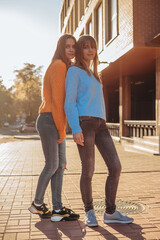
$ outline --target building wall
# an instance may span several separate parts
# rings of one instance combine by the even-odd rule
[[[159,33],[160,33],[160,1],[158,0],[133,0],[133,19],[134,39],[134,45],[137,46],[143,46]]]
[[[117,34],[111,39],[107,40],[108,23],[107,23],[109,0],[74,0],[66,1],[62,0],[61,19],[61,33],[69,33],[73,34],[77,38],[83,34],[89,34],[88,25],[89,21],[93,22],[92,23],[92,31],[91,35],[97,39],[97,13],[96,11],[98,6],[102,3],[103,19],[102,29],[103,35],[102,51],[99,54],[100,61],[104,61],[113,62],[128,51],[133,47],[133,0],[117,0]]]
[[[159,87],[160,52],[159,41],[160,37],[155,38],[153,43],[148,44],[154,37],[160,33],[160,0],[62,0],[61,17],[61,33],[71,33],[77,38],[83,34],[90,34],[98,40],[97,38],[102,40],[102,45],[99,45],[99,56],[100,62],[110,62],[109,68],[105,63],[100,65],[99,71],[102,71],[102,75],[104,87],[104,92],[107,115],[107,120],[113,122],[120,122],[120,136],[127,136],[128,127],[124,125],[124,120],[130,120],[132,118],[137,120],[150,118],[149,120],[155,118],[157,127],[160,120],[159,108],[160,104]],[[117,29],[115,32],[111,30],[112,20],[111,16],[113,8],[109,8],[114,1],[114,11],[116,8]],[[134,103],[134,99],[137,99],[137,94],[141,98],[142,89],[146,95],[146,102],[143,103],[144,99],[142,97],[141,106],[138,102]],[[145,77],[142,80],[142,76],[147,76],[150,74],[149,80],[152,85],[148,87]],[[138,87],[133,89],[133,76]],[[135,111],[132,110],[137,106],[142,108]],[[147,91],[152,91],[152,95],[148,96]],[[102,16],[103,18],[98,21],[98,16]],[[149,113],[142,110],[146,107]],[[144,80],[143,86],[138,86],[138,84],[142,84],[143,80]],[[114,114],[109,110],[114,108]],[[97,23],[102,21],[102,26]],[[101,9],[101,11],[97,13],[97,9]],[[154,102],[154,96],[156,99],[156,105]],[[102,9],[98,7],[102,4]],[[156,88],[156,94],[153,92]],[[153,82],[156,83],[154,88]],[[115,5],[115,1],[117,1],[117,5]],[[98,25],[100,30],[98,32]],[[101,34],[100,38],[98,36]],[[157,63],[155,67],[155,62]]]
[[[60,16],[61,22],[61,33],[68,33],[72,34],[77,38],[83,34],[90,34],[97,39],[97,22],[96,11],[98,6],[102,3],[103,18],[102,31],[103,36],[102,51],[99,52],[100,61],[104,61],[113,62],[119,58],[135,46],[146,46],[146,43],[149,43],[160,31],[160,0],[117,0],[117,34],[114,38],[107,40],[107,30],[109,26],[107,22],[108,6],[111,0],[62,0],[62,4]],[[91,25],[91,33],[90,33],[88,24],[91,20],[92,24]]]
[[[108,62],[112,62],[114,61],[120,57],[128,51],[133,47],[133,7],[132,0],[118,0],[118,35],[107,44],[105,45],[104,50],[99,56],[100,60],[105,60],[105,58]]]

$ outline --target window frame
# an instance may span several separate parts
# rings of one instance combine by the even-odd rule
[[[95,34],[97,42],[97,49],[98,53],[102,52],[104,48],[103,43],[103,2],[101,1],[98,5],[95,10],[96,17],[96,21],[95,26],[96,24],[96,29]],[[102,11],[101,9],[101,22],[102,20],[101,29],[101,47],[99,50],[99,24],[98,15],[98,11],[101,6]]]
[[[105,25],[104,23],[105,29],[105,46],[109,45],[119,34],[118,31],[119,30],[118,21],[119,16],[118,15],[118,0],[114,0],[116,1],[116,33],[113,37],[112,34],[112,27],[111,22],[112,24],[111,17],[111,1],[113,0],[105,0],[104,13],[105,11]]]
[[[92,23],[93,25],[92,18],[92,14],[89,18],[88,22],[87,20],[86,29],[86,34],[88,34],[92,36],[93,35],[92,30]],[[90,23],[91,25],[91,34],[90,31]]]

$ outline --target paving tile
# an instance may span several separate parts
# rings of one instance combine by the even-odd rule
[[[17,240],[28,240],[30,235],[30,233],[17,233]]]
[[[11,212],[12,215],[16,215],[20,214],[21,211],[18,209],[14,210],[16,209],[12,209]]]
[[[5,230],[5,226],[0,226],[0,234],[4,233]]]
[[[4,240],[16,240],[16,235],[18,234],[14,233],[5,233],[4,238]]]
[[[10,226],[15,226],[19,224],[19,220],[9,220],[7,225]]]
[[[19,223],[19,225],[30,225],[30,220],[20,220]]]
[[[71,222],[52,223],[48,220],[41,220],[38,215],[29,213],[28,209],[34,197],[39,174],[44,164],[44,158],[42,152],[41,145],[39,140],[26,140],[0,144],[0,207],[0,239],[7,240],[18,240],[63,239],[88,239],[92,240],[97,239],[117,240],[126,239],[138,240],[145,239],[160,239],[160,193],[159,188],[160,182],[159,175],[160,163],[160,159],[151,155],[125,152],[123,148],[119,143],[115,143],[122,165],[122,171],[117,195],[117,199],[139,202],[146,205],[145,211],[139,214],[131,215],[135,219],[133,224],[127,225],[117,225],[119,224],[109,225],[103,224],[103,214],[97,214],[97,218],[99,222],[99,227],[95,228],[89,228],[84,225],[84,211],[79,186],[81,165],[76,146],[70,137],[67,141],[67,170],[65,170],[62,196],[64,205],[76,211],[81,215],[79,221]],[[96,157],[95,172],[92,183],[93,187],[93,195],[94,201],[99,201],[104,199],[104,192],[105,182],[107,175],[107,170],[103,160],[96,149]],[[46,189],[45,201],[51,209],[51,205],[52,207],[50,186]]]
[[[13,227],[6,227],[5,232],[8,233],[16,233],[21,232],[21,233],[25,232],[29,232],[30,230],[30,228],[28,227],[23,227],[23,228],[19,226],[15,226]]]
[[[34,236],[31,236],[30,239],[38,240],[43,239],[41,240],[48,239],[46,236],[38,235]]]

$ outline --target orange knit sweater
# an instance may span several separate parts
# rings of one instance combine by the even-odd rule
[[[67,69],[67,68],[64,62],[60,60],[56,60],[55,62],[50,64],[45,74],[43,81],[43,100],[39,110],[40,113],[47,112],[51,112],[57,129],[59,133],[59,138],[63,139],[66,135],[65,128],[66,130],[66,118],[64,110],[65,92],[65,80]]]

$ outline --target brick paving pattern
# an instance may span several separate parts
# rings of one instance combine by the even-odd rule
[[[42,220],[36,215],[30,213],[28,209],[34,197],[36,187],[39,174],[44,164],[44,160],[41,147],[41,142],[37,139],[29,139],[25,140],[21,139],[11,142],[0,144],[0,240],[33,240],[51,239],[55,240],[62,239],[73,239],[98,240],[102,239],[113,240],[125,239],[138,240],[144,239],[151,240],[160,239],[160,157],[149,154],[145,154],[126,152],[123,147],[119,143],[115,143],[122,165],[122,171],[117,196],[117,200],[131,201],[142,204],[146,207],[144,211],[136,214],[129,215],[135,218],[134,223],[128,225],[122,224],[109,224],[107,225],[103,223],[103,214],[97,212],[96,215],[99,223],[98,227],[92,228],[86,227],[84,223],[84,215],[83,206],[80,193],[79,185],[81,166],[76,145],[68,135],[67,144],[67,170],[65,171],[63,189],[63,202],[65,206],[73,209],[81,216],[79,221],[54,223],[47,219]],[[96,162],[95,173],[93,179],[93,193],[94,201],[100,201],[104,200],[104,187],[107,174],[107,170],[100,155],[96,149]],[[48,186],[45,196],[45,201],[51,209],[51,190]]]

